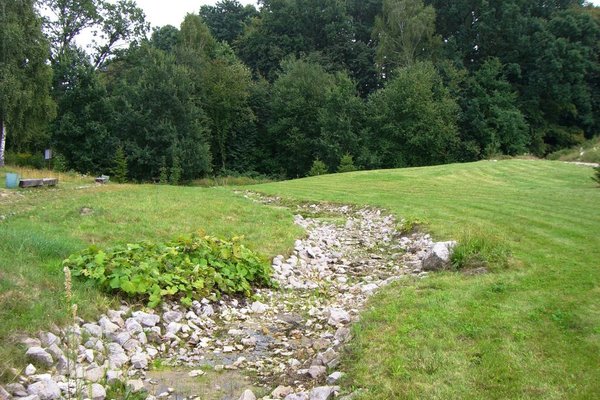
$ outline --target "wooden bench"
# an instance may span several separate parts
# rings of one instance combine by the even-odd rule
[[[19,187],[24,188],[34,187],[47,186],[55,186],[59,183],[57,178],[42,178],[40,179],[20,179],[19,183]]]

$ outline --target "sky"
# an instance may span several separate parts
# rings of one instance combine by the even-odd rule
[[[145,11],[146,19],[152,26],[163,26],[168,24],[179,27],[186,14],[191,13],[198,13],[201,5],[214,5],[218,0],[136,0],[137,5]],[[242,4],[256,4],[256,1],[250,0],[237,0]]]

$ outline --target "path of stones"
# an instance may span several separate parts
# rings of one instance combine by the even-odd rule
[[[195,302],[189,310],[178,304],[163,304],[162,309],[148,312],[126,306],[108,312],[95,322],[78,321],[74,326],[53,333],[45,332],[34,338],[23,340],[32,363],[26,367],[16,381],[0,389],[0,399],[46,400],[68,398],[103,400],[107,397],[106,387],[120,382],[132,392],[147,391],[146,399],[251,399],[322,400],[336,397],[351,398],[352,394],[341,394],[336,382],[343,374],[337,371],[342,346],[350,339],[350,324],[356,320],[368,297],[381,287],[408,274],[423,277],[422,262],[435,246],[428,235],[416,233],[404,237],[397,231],[398,221],[378,209],[319,204],[297,206],[295,222],[306,230],[307,236],[296,241],[291,257],[278,256],[273,259],[274,278],[281,288],[257,290],[253,299],[244,300],[228,298],[215,302],[204,300]],[[244,194],[258,201],[277,204],[278,200]]]

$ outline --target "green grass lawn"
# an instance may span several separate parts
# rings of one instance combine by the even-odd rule
[[[517,398],[562,399],[591,399],[600,397],[600,188],[591,180],[592,168],[547,161],[512,160],[419,168],[330,175],[263,185],[253,188],[262,192],[302,200],[367,204],[385,208],[396,215],[426,222],[427,228],[439,239],[459,238],[467,233],[492,237],[510,247],[516,262],[508,270],[480,276],[468,276],[458,273],[444,273],[422,280],[407,279],[384,290],[372,299],[355,330],[355,337],[344,365],[350,375],[346,384],[369,389],[364,399],[494,399]]]
[[[222,188],[195,188],[149,185],[115,185],[95,186],[92,179],[63,174],[60,178],[61,183],[57,189],[41,188],[22,190],[4,190],[4,173],[10,169],[0,169],[0,214],[6,218],[0,225],[0,375],[5,374],[9,366],[25,366],[23,358],[24,351],[15,345],[20,333],[34,333],[66,320],[61,260],[93,243],[102,246],[145,240],[164,240],[201,230],[209,234],[226,238],[236,235],[244,235],[246,245],[268,256],[287,250],[302,232],[294,226],[291,214],[288,210],[264,207]],[[90,286],[76,281],[74,295],[81,315],[90,318],[116,301]],[[23,176],[49,173],[22,171]],[[91,210],[87,216],[80,212],[85,208]]]

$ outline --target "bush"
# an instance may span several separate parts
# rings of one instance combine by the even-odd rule
[[[45,166],[45,162],[43,154],[19,153],[6,153],[5,158],[5,164],[12,165],[22,167],[29,167],[37,169],[43,169]]]
[[[314,160],[314,161],[311,168],[308,173],[308,176],[315,176],[322,175],[330,173],[329,172],[326,165],[318,158]]]
[[[177,185],[181,182],[181,178],[183,171],[179,158],[180,157],[174,156],[173,159],[173,163],[170,169],[169,183],[173,185]]]
[[[458,244],[454,249],[451,258],[452,266],[458,270],[481,268],[496,270],[508,267],[511,253],[509,248],[503,240],[486,233],[467,233],[459,240]]]
[[[64,260],[63,266],[70,268],[75,276],[81,276],[96,281],[103,290],[121,292],[132,297],[147,300],[149,307],[155,307],[165,298],[176,299],[189,306],[194,299],[198,300],[212,295],[231,294],[243,294],[247,296],[251,294],[251,285],[272,286],[270,265],[261,257],[241,244],[239,238],[233,238],[230,242],[213,237],[196,234],[165,243],[157,243],[143,242],[115,247],[105,251],[93,246]]]
[[[592,178],[593,180],[599,184],[600,184],[600,166],[598,166],[594,168],[595,174]]]
[[[337,172],[340,173],[356,171],[357,169],[354,164],[353,161],[353,157],[348,153],[347,153],[342,156],[340,160],[340,164],[338,167]]]

